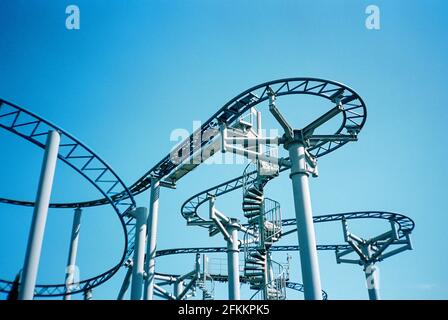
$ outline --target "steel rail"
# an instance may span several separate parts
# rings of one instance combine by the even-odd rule
[[[130,256],[133,249],[134,220],[128,214],[136,205],[132,194],[121,179],[108,164],[83,143],[59,127],[29,111],[5,100],[0,99],[0,127],[39,147],[44,149],[46,137],[51,130],[58,131],[61,137],[58,158],[86,179],[103,195],[106,203],[111,205],[121,224],[124,236],[124,244],[123,253],[119,261],[116,265],[99,275],[81,281],[71,290],[70,295],[91,289],[110,279]],[[53,285],[36,285],[35,296],[39,297],[48,296],[60,296],[66,294],[66,284],[55,284]],[[8,292],[12,286],[12,281],[0,280],[0,292]],[[17,204],[21,201],[3,199],[3,203]],[[78,205],[73,206],[62,206],[60,207],[81,207]]]
[[[180,164],[173,161],[171,155],[188,149],[188,156],[192,156],[197,150],[187,146],[195,146],[204,147],[213,137],[207,136],[207,141],[198,141],[206,131],[216,129],[220,123],[224,122],[228,125],[235,123],[237,119],[250,109],[267,100],[268,100],[268,88],[273,89],[277,97],[289,95],[304,95],[319,96],[334,103],[335,94],[345,107],[342,111],[342,123],[333,134],[349,134],[355,126],[358,132],[363,128],[367,115],[367,111],[364,101],[354,90],[338,82],[316,78],[299,77],[295,78],[288,78],[270,81],[257,85],[241,93],[226,103],[196,131],[183,141],[167,155],[128,188],[134,196],[150,188],[151,184],[151,177],[163,179],[178,168]],[[350,141],[324,141],[313,146],[307,150],[316,158],[323,156],[339,148]],[[99,206],[107,203],[107,199],[98,199],[90,201],[65,203],[52,203],[51,207],[69,208]],[[0,202],[5,202],[18,205],[32,206],[34,202],[0,198]],[[113,197],[126,197],[125,190]]]

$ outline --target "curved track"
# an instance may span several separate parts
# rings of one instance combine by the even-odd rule
[[[90,289],[104,282],[112,277],[126,259],[130,257],[133,247],[134,220],[128,214],[135,206],[135,201],[130,191],[109,165],[84,144],[62,129],[38,116],[18,106],[0,99],[0,127],[44,149],[47,135],[49,131],[54,130],[60,132],[61,140],[58,158],[72,168],[87,180],[104,196],[105,204],[111,205],[119,220],[122,227],[125,241],[124,250],[120,260],[115,266],[99,275],[79,282],[79,288],[71,291],[72,294]],[[58,296],[66,294],[66,284],[56,284],[54,285],[36,285],[35,296]],[[0,292],[9,292],[12,285],[11,281],[0,280]],[[26,205],[35,205],[31,202],[27,204],[22,201],[3,199],[3,203]],[[79,207],[82,205],[75,204],[71,205],[60,205],[56,207],[65,208]]]
[[[167,155],[133,184],[128,188],[134,196],[150,188],[151,184],[151,177],[162,179],[174,171],[180,164],[172,160],[171,154],[187,150],[186,156],[191,156],[196,151],[188,146],[197,145],[204,147],[210,140],[198,141],[204,132],[216,130],[220,122],[224,122],[228,125],[235,123],[237,119],[250,109],[267,100],[268,96],[267,91],[269,87],[273,89],[277,97],[292,95],[304,95],[319,96],[332,102],[334,93],[340,93],[341,101],[346,108],[342,111],[342,121],[340,126],[334,134],[346,133],[350,131],[350,126],[356,126],[360,131],[365,124],[367,113],[365,104],[360,96],[352,89],[338,82],[314,78],[297,77],[275,80],[263,83],[246,90],[229,101],[222,107],[197,130],[175,148],[171,153]],[[330,141],[317,144],[308,150],[311,154],[317,158],[327,154],[343,146],[348,141]],[[86,207],[102,205],[108,203],[107,198],[75,203],[53,203],[51,207]],[[9,200],[10,203],[15,204],[32,206],[33,202],[27,201]],[[125,191],[114,196],[114,199],[128,196]],[[5,202],[9,199],[0,199],[0,202]],[[206,136],[212,140],[213,137]]]
[[[221,108],[196,131],[128,188],[106,163],[82,143],[58,127],[32,113],[4,100],[0,100],[0,126],[44,149],[45,138],[49,130],[56,130],[61,133],[61,144],[58,158],[73,168],[95,186],[102,194],[104,198],[90,201],[67,203],[51,203],[50,208],[66,208],[89,207],[107,204],[112,205],[119,218],[125,232],[125,249],[120,261],[116,266],[96,277],[80,282],[80,288],[71,293],[83,291],[98,285],[109,279],[132,253],[134,246],[133,242],[134,222],[132,218],[128,216],[129,211],[135,207],[134,196],[150,188],[152,176],[161,180],[177,169],[180,164],[172,159],[171,154],[186,151],[184,159],[196,152],[190,146],[204,147],[214,136],[205,141],[200,140],[204,132],[216,129],[220,123],[232,124],[248,110],[268,99],[268,88],[272,89],[278,97],[289,95],[306,95],[319,96],[333,102],[336,93],[345,108],[342,112],[342,122],[334,134],[348,134],[354,125],[359,132],[365,124],[367,113],[365,105],[361,98],[355,91],[344,85],[337,82],[314,78],[288,78],[268,82],[252,87],[232,99]],[[323,141],[309,149],[310,154],[317,158],[332,152],[348,142],[346,141]],[[36,286],[36,296],[54,296],[65,295],[65,285]],[[0,198],[0,202],[17,205],[34,206],[34,202],[12,199]],[[6,292],[13,283],[0,280],[0,291]]]
[[[339,213],[326,215],[314,216],[313,219],[314,223],[319,223],[337,221],[344,219],[348,220],[357,219],[381,219],[395,222],[398,226],[399,237],[403,237],[406,233],[410,233],[413,229],[415,224],[412,219],[404,215],[397,213],[382,211],[362,211],[358,212]],[[207,203],[210,196],[218,197],[243,187],[244,179],[244,175],[243,175],[203,191],[189,198],[182,206],[181,211],[182,215],[188,222],[205,221],[198,213],[199,207],[204,204]],[[283,226],[296,226],[296,219],[286,219],[281,221]],[[248,174],[247,180],[249,181],[256,179],[256,171],[255,171]],[[287,168],[281,168],[280,171],[283,171]]]
[[[292,290],[294,290],[303,293],[304,289],[303,284],[289,281],[286,282],[286,287]],[[214,281],[221,282],[226,282],[228,281],[228,277],[227,275],[215,274],[210,274]],[[156,273],[156,275],[164,276],[169,277],[176,278],[180,276],[176,274]],[[245,283],[243,284],[249,283],[249,281],[248,277],[244,276],[240,276],[240,283]],[[328,300],[328,294],[323,290],[322,289],[322,294],[323,300]]]

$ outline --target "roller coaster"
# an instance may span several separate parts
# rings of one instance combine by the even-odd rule
[[[132,185],[127,186],[108,164],[83,143],[59,127],[29,111],[0,98],[0,127],[45,150],[44,158],[36,200],[0,198],[0,203],[32,207],[34,211],[23,268],[14,280],[0,279],[0,291],[14,298],[28,300],[38,297],[62,297],[67,300],[81,292],[85,299],[92,299],[92,290],[109,280],[122,268],[128,269],[116,299],[123,300],[130,286],[130,300],[151,300],[155,297],[171,300],[191,299],[201,290],[203,300],[215,299],[214,282],[227,282],[229,300],[250,299],[283,300],[288,298],[288,289],[303,292],[306,300],[328,299],[328,295],[321,287],[317,250],[334,251],[337,263],[349,263],[363,266],[370,300],[380,299],[377,273],[379,262],[401,252],[413,249],[410,237],[415,223],[404,214],[374,210],[320,215],[313,216],[308,179],[318,176],[317,160],[350,142],[355,142],[366,121],[367,111],[364,101],[354,90],[338,82],[313,78],[287,78],[268,82],[255,86],[233,98]],[[185,201],[180,210],[187,225],[207,230],[209,238],[220,234],[224,239],[225,247],[184,248],[157,250],[158,217],[160,196],[177,186],[181,179],[202,164],[212,160],[219,154],[242,157],[249,161],[242,175],[196,194]],[[94,277],[80,280],[74,279],[82,211],[86,208],[109,205],[120,223],[124,238],[124,249],[119,260],[109,269]],[[36,284],[37,274],[48,208],[74,209],[74,216],[65,282],[60,284]],[[68,165],[97,189],[103,198],[83,202],[61,203],[49,203],[57,159]],[[294,129],[277,106],[283,96],[305,95],[323,98],[330,106],[328,111],[301,129]],[[266,197],[266,185],[285,171],[289,171],[294,197],[295,219],[283,219],[279,201]],[[156,270],[156,259],[181,254],[194,255],[194,269],[186,274],[171,274]],[[341,223],[345,244],[316,244],[314,224]],[[363,238],[349,231],[348,222],[362,219],[386,221],[387,231],[374,237]],[[238,189],[242,190],[241,215],[229,217],[218,209],[220,197]],[[290,278],[290,264],[273,260],[272,252],[300,252],[301,283]],[[261,109],[267,105],[269,112],[284,131],[282,135],[266,136],[262,126]],[[226,273],[214,272],[209,268],[210,256],[227,255]],[[134,197],[146,191],[150,193],[150,208],[138,207]],[[278,245],[279,241],[289,234],[297,234],[297,243],[292,245]],[[249,286],[252,296],[241,297],[240,288],[242,284]],[[207,207],[208,215],[199,215],[200,206]],[[284,147],[288,154],[280,157],[280,146]],[[330,122],[336,129],[325,133]]]

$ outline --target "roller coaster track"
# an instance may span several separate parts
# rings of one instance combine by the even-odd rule
[[[361,219],[380,219],[392,221],[398,224],[398,228],[399,236],[402,237],[411,232],[415,225],[412,219],[404,215],[397,213],[381,211],[362,211],[360,212],[356,212],[340,213],[317,216],[313,217],[314,223],[318,223],[340,221],[344,219],[348,220]],[[207,202],[210,196],[218,197],[243,187],[244,175],[225,182],[196,194],[183,203],[181,210],[182,216],[186,219],[188,223],[199,221],[205,221],[205,219],[199,216],[198,211],[200,206]],[[286,219],[281,221],[283,226],[296,226],[296,219]],[[248,180],[252,180],[256,179],[256,171],[255,171],[248,174]],[[281,168],[280,171],[283,171],[288,168]]]
[[[78,289],[72,289],[72,294],[92,288],[104,282],[114,275],[118,269],[132,254],[134,247],[135,220],[128,214],[135,206],[134,196],[139,194],[150,188],[152,177],[162,181],[170,174],[178,170],[182,163],[173,160],[172,154],[183,154],[183,160],[192,157],[197,150],[194,146],[203,147],[219,134],[218,127],[220,123],[233,124],[247,111],[268,99],[268,89],[272,89],[277,97],[292,95],[303,95],[320,96],[334,103],[334,96],[337,95],[344,106],[342,113],[342,122],[334,134],[348,134],[354,125],[359,132],[365,124],[367,113],[365,105],[361,97],[352,89],[337,82],[314,78],[288,78],[266,82],[253,87],[236,96],[222,107],[198,129],[128,188],[109,166],[90,149],[65,131],[36,115],[16,105],[0,99],[0,126],[26,140],[42,148],[45,147],[45,138],[50,130],[57,130],[61,135],[61,142],[58,158],[67,164],[89,181],[99,190],[103,198],[89,201],[65,203],[51,203],[50,208],[79,208],[90,207],[108,204],[112,205],[119,219],[125,234],[125,245],[123,254],[118,264],[100,275],[80,282]],[[323,141],[308,149],[311,155],[318,158],[339,148],[349,141]],[[66,290],[65,284],[57,285],[40,285],[36,286],[35,296],[60,296],[65,294]],[[34,206],[34,202],[14,199],[0,198],[0,203],[25,206]],[[11,288],[12,282],[0,280],[0,292],[7,292]],[[203,134],[215,131],[216,135],[208,135],[206,139],[202,139]],[[178,180],[172,179],[166,183],[175,184]]]
[[[128,214],[135,206],[135,202],[131,193],[120,178],[115,173],[109,165],[84,144],[60,128],[36,115],[16,105],[0,99],[0,127],[44,149],[46,137],[51,130],[60,132],[61,140],[58,158],[72,168],[92,184],[104,197],[106,203],[111,205],[119,220],[123,230],[125,243],[124,250],[119,262],[112,268],[95,277],[80,281],[78,287],[73,289],[71,293],[75,293],[87,290],[97,286],[111,278],[119,268],[131,255],[133,246],[135,228],[134,221]],[[66,294],[66,284],[58,284],[54,285],[36,285],[35,296],[58,296]],[[12,285],[11,281],[0,280],[0,292],[9,292]],[[21,201],[3,199],[1,202],[24,205]],[[79,207],[76,205],[61,205],[60,207]]]
[[[287,288],[300,292],[304,293],[304,289],[303,284],[289,281],[287,281],[286,284]],[[213,281],[220,282],[227,282],[228,280],[228,275],[216,274],[210,274],[210,275],[213,279]],[[174,278],[177,278],[181,275],[172,274],[160,273],[156,273],[156,275],[157,275]],[[245,276],[240,276],[240,283],[244,283],[245,284],[249,283],[249,278]],[[322,296],[323,300],[328,300],[328,295],[323,289],[322,291]]]
[[[161,180],[177,169],[182,164],[172,160],[172,155],[186,150],[185,159],[194,154],[198,148],[203,148],[214,136],[207,135],[207,139],[202,141],[202,136],[207,132],[215,132],[219,135],[218,125],[223,122],[229,125],[235,123],[237,119],[250,109],[267,100],[268,96],[267,89],[272,87],[277,97],[289,95],[305,95],[320,96],[332,102],[334,93],[340,93],[341,103],[346,107],[342,112],[342,122],[334,134],[346,133],[350,131],[350,127],[355,125],[360,131],[365,124],[367,113],[366,107],[361,97],[352,89],[338,82],[314,78],[289,78],[266,82],[253,87],[236,96],[219,109],[215,114],[202,124],[200,128],[181,143],[133,184],[128,188],[134,196],[150,188],[152,176]],[[323,156],[345,145],[348,141],[330,141],[317,144],[307,150],[316,158]],[[74,203],[52,203],[51,207],[71,208],[96,206],[108,203],[107,198]],[[0,199],[0,202],[7,202],[13,204],[33,206],[34,202],[8,199]],[[128,197],[127,189],[114,196],[114,198]],[[170,181],[171,184],[178,181]]]

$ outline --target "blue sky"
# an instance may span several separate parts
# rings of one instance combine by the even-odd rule
[[[204,121],[232,97],[258,83],[285,77],[308,76],[340,81],[355,89],[368,105],[368,120],[357,141],[319,160],[320,178],[310,180],[314,215],[360,210],[387,210],[406,214],[417,222],[413,237],[414,249],[380,263],[382,296],[386,299],[448,299],[446,272],[448,259],[444,253],[448,237],[445,228],[447,224],[446,183],[448,176],[444,160],[448,155],[443,141],[448,114],[445,107],[447,32],[445,13],[448,8],[446,1],[323,1],[98,1],[5,1],[0,2],[0,97],[24,107],[57,124],[83,141],[111,165],[127,184],[131,184],[171,150],[174,144],[169,138],[172,130],[180,127],[191,131],[193,120]],[[186,225],[180,214],[180,205],[193,194],[242,173],[243,166],[201,166],[179,183],[177,191],[162,190],[158,248],[224,245],[221,238],[209,238],[206,232]],[[80,241],[79,267],[83,278],[104,271],[119,259],[124,239],[110,207],[85,210]],[[5,131],[0,131],[0,191],[2,196],[29,200],[34,198],[42,155],[42,151]],[[0,205],[0,278],[12,279],[22,265],[32,210]],[[64,210],[50,210],[38,282],[63,282],[72,212]],[[332,299],[367,299],[361,267],[335,264],[334,253],[319,253],[323,287]],[[53,199],[64,201],[91,199],[98,196],[94,189],[59,162]],[[287,175],[283,175],[268,186],[268,196],[281,202],[283,217],[294,218],[292,193]],[[189,271],[195,259],[191,256],[161,258],[158,271],[179,273]],[[340,225],[316,226],[318,243],[339,243],[343,242]],[[94,290],[94,298],[115,298],[124,274],[120,271],[111,281]],[[68,31],[65,27],[65,7],[70,4],[78,5],[81,12],[81,29]],[[381,30],[365,29],[365,7],[376,4],[381,9]],[[239,191],[216,204],[229,215],[240,208]],[[360,235],[374,235],[388,226],[365,221],[358,226]],[[292,123],[298,123],[307,116],[306,102],[301,107],[285,110]],[[292,253],[293,276],[299,281],[298,254]],[[138,205],[147,205],[149,194],[137,197]],[[282,244],[297,243],[294,236],[283,239]],[[217,297],[226,298],[224,287],[218,287]],[[285,255],[279,255],[278,260],[286,260]],[[293,292],[291,298],[302,298]]]

